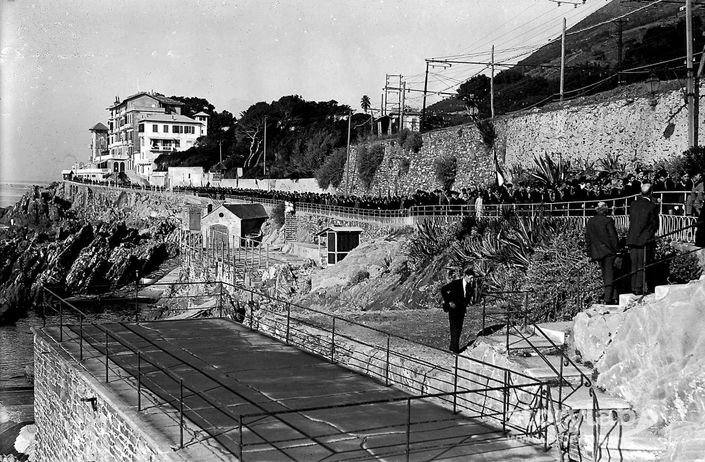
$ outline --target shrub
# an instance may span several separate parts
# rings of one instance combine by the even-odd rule
[[[399,165],[398,175],[400,176],[408,174],[410,167],[410,160],[406,158],[401,158]]]
[[[418,153],[423,144],[423,140],[421,134],[418,132],[414,132],[408,129],[404,129],[399,132],[397,140],[398,143],[404,150],[413,152]]]
[[[476,126],[481,136],[483,142],[488,148],[492,148],[496,139],[496,131],[494,125],[492,121],[488,119],[484,119],[476,121]]]
[[[383,144],[377,143],[368,149],[366,146],[359,146],[357,154],[357,167],[359,178],[364,188],[368,189],[372,182],[379,166],[382,162],[384,158],[385,148]]]
[[[442,253],[449,248],[455,238],[455,229],[443,222],[430,220],[425,220],[418,225],[416,233],[411,237],[404,250],[411,263],[414,268],[420,267],[427,263],[429,259]]]
[[[661,264],[654,265],[653,270],[648,272],[648,276],[654,285],[687,283],[689,281],[698,279],[702,273],[702,269],[695,254],[676,247],[669,242],[658,242],[654,258],[656,262],[662,261]]]
[[[368,279],[370,275],[368,271],[366,270],[360,270],[357,272],[352,276],[350,281],[351,285],[355,285],[360,283]]]
[[[285,207],[283,202],[280,202],[272,208],[272,214],[270,218],[277,228],[279,228],[284,225],[285,221]]]
[[[338,148],[331,153],[324,161],[322,165],[316,170],[315,175],[318,184],[322,189],[326,189],[331,185],[336,188],[339,186],[342,181],[347,158],[347,152],[346,148]]]
[[[449,190],[455,181],[457,173],[457,159],[452,156],[445,155],[435,159],[434,164],[435,179],[442,184],[444,189]]]
[[[700,173],[705,174],[705,146],[697,146],[687,150],[683,153],[685,168],[686,172],[692,175],[696,173]]]
[[[525,289],[533,289],[534,293],[530,296],[530,321],[534,322],[572,319],[578,312],[594,303],[601,301],[602,293],[602,281],[599,265],[588,260],[584,253],[584,230],[580,225],[565,229],[554,236],[548,244],[540,247],[531,255],[526,272]]]

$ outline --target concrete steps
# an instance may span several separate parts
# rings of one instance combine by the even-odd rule
[[[539,356],[518,357],[513,357],[511,360],[521,367],[526,375],[534,377],[539,380],[560,385],[561,361],[562,357],[554,355],[546,355],[545,359]],[[591,376],[592,370],[580,365],[576,368],[575,366],[569,364],[568,366],[563,366],[562,373],[563,379],[569,383],[575,385],[579,385],[582,381],[582,375]]]
[[[574,456],[571,450],[571,457],[575,460],[609,462],[654,462],[663,461],[668,448],[665,439],[657,436],[645,430],[638,433],[630,433],[629,427],[621,426],[621,432],[619,425],[608,426],[603,424],[600,429],[599,441],[600,445],[597,456],[594,455],[594,437],[592,432],[582,432],[580,438],[580,458]]]

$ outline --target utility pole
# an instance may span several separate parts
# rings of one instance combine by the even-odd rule
[[[563,18],[563,24],[561,42],[561,56],[560,79],[560,101],[562,102],[564,98],[564,91],[565,69],[565,51],[566,45],[565,47],[566,37],[566,18]]]
[[[696,147],[698,142],[697,125],[697,118],[695,96],[695,83],[693,65],[693,37],[692,14],[692,0],[685,0],[686,12],[686,43],[687,61],[686,65],[687,69],[687,84],[686,92],[688,115],[688,141],[689,147]]]
[[[267,116],[265,116],[264,119],[264,136],[263,147],[264,151],[263,152],[263,177],[266,177],[266,164],[267,142]]]
[[[351,184],[350,177],[350,148],[351,126],[351,117],[352,111],[349,111],[348,120],[347,146],[346,149],[346,169],[348,173],[347,178],[346,186],[348,191],[346,195],[349,195],[350,188]]]
[[[621,72],[622,68],[623,50],[623,27],[624,19],[620,19],[622,18],[616,20],[618,30],[617,31],[617,78],[618,86],[622,86],[622,79]]]
[[[399,131],[403,130],[404,124],[405,102],[406,84],[405,80],[402,84],[401,98],[400,107],[400,114]]]
[[[421,132],[424,129],[426,121],[426,102],[428,83],[429,62],[430,61],[426,60],[426,66],[424,86],[423,97],[422,111],[421,122]]]
[[[490,91],[490,101],[491,117],[493,120],[495,116],[494,99],[494,73],[495,69],[494,60],[494,52],[495,48],[492,44],[491,55],[491,68]]]

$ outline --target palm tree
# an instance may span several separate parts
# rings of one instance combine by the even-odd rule
[[[366,95],[363,95],[361,99],[361,107],[365,113],[367,113],[371,106],[370,98]]]

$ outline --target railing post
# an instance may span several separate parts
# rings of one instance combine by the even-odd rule
[[[287,315],[286,334],[285,343],[289,344],[290,326],[290,303],[287,303]]]
[[[135,311],[135,323],[139,323],[139,307],[138,302],[139,280],[139,271],[135,271],[135,277],[136,275],[135,284],[134,309]]]
[[[79,337],[80,337],[79,342],[79,357],[80,361],[83,361],[83,315],[79,313],[79,330],[80,328]]]
[[[482,308],[482,330],[484,333],[484,331],[486,327],[486,297],[483,297]]]
[[[221,281],[219,291],[219,318],[223,318],[223,284],[221,279]]]
[[[410,438],[411,416],[411,398],[407,398],[407,411],[406,434],[406,458],[407,462],[409,461],[410,457]]]
[[[335,344],[336,322],[336,318],[334,317],[333,316],[332,323],[331,343],[330,358],[331,363],[334,363],[335,348]]]
[[[388,335],[387,338],[386,354],[385,371],[385,385],[388,386],[390,385],[389,381],[390,363],[390,335]]]
[[[59,310],[60,330],[60,342],[63,342],[63,304],[61,300],[59,302]]]
[[[243,428],[242,415],[240,414],[238,418],[239,439],[238,444],[238,461],[243,462]]]
[[[109,379],[108,375],[109,373],[109,351],[108,336],[108,332],[106,328],[105,333],[105,382],[108,383]]]
[[[508,402],[508,395],[509,375],[509,371],[505,369],[504,374],[503,399],[502,408],[502,412],[503,416],[502,421],[502,433],[506,436],[507,430],[507,424]]]
[[[137,410],[141,412],[141,353],[139,350],[137,353]]]
[[[179,396],[179,407],[180,421],[179,425],[180,429],[180,448],[183,449],[184,445],[183,433],[184,425],[183,397],[183,379],[180,379],[179,383],[180,387]]]
[[[458,377],[458,361],[459,355],[455,355],[454,371],[453,396],[453,413],[456,414],[457,412],[457,399]]]
[[[558,404],[559,412],[562,408],[562,398],[563,394],[564,376],[564,360],[562,356],[561,355],[560,360],[559,381],[558,400]]]

